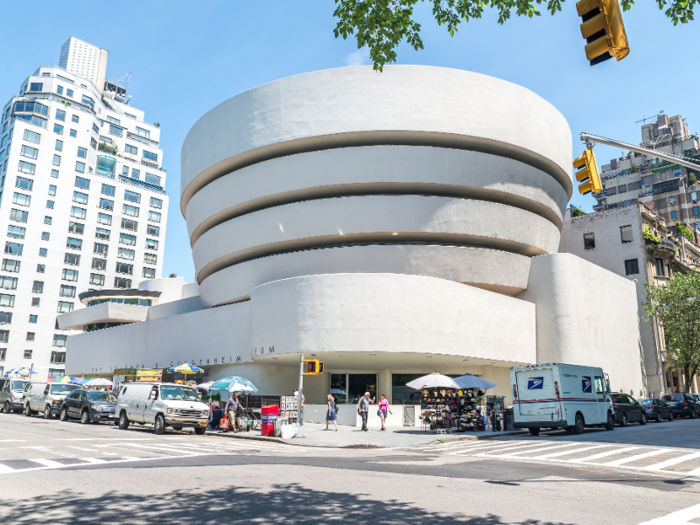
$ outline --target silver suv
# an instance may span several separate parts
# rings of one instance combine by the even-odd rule
[[[32,382],[25,393],[24,400],[24,411],[25,415],[30,416],[37,412],[43,413],[44,418],[48,419],[59,414],[62,403],[66,396],[76,389],[81,388],[77,385],[67,384],[63,383],[55,384],[36,382]]]
[[[30,384],[30,381],[7,378],[0,378],[0,407],[2,408],[3,412],[7,414],[13,411],[17,413],[22,411],[23,407],[23,397],[26,386]]]

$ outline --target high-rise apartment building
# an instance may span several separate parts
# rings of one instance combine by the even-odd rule
[[[169,196],[164,191],[166,173],[163,169],[159,126],[144,122],[144,112],[128,104],[125,86],[105,79],[107,52],[73,38],[62,47],[61,60],[66,66],[40,67],[21,84],[18,96],[14,96],[3,106],[0,121],[0,233],[6,236],[0,266],[0,375],[11,368],[33,366],[40,378],[63,374],[67,331],[58,329],[56,316],[82,306],[77,295],[90,289],[130,289],[143,280],[160,276]]]

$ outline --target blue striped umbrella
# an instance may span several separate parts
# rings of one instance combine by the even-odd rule
[[[258,392],[258,390],[252,382],[247,379],[240,376],[231,376],[219,380],[212,384],[210,388],[212,390],[224,390],[230,392]]]

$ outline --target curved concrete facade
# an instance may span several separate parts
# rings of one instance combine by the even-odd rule
[[[335,272],[336,263],[313,265],[313,259],[334,259],[321,251],[342,246],[345,255],[358,250],[381,257],[382,250],[360,250],[368,246],[429,246],[441,264],[431,269],[420,265],[350,257],[358,266],[342,265],[347,273],[393,271],[439,277],[513,294],[525,290],[523,258],[557,252],[563,210],[571,191],[570,168],[571,134],[565,119],[549,103],[522,87],[474,73],[434,67],[391,66],[381,76],[368,67],[344,68],[300,75],[255,88],[217,106],[194,125],[182,148],[181,206],[186,217],[203,306],[217,306],[249,296],[258,279],[231,276],[274,273],[285,277],[312,274],[311,268],[321,266]],[[468,275],[460,269],[465,253],[477,258],[480,253],[493,264],[492,269]],[[296,273],[268,270],[304,251],[304,256],[294,257]],[[453,247],[478,249],[461,253]],[[259,264],[266,268],[261,271],[250,270]]]

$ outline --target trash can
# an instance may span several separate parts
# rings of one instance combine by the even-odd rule
[[[275,405],[270,405],[261,407],[261,436],[274,436],[274,431],[275,422],[279,414],[279,406]]]
[[[277,437],[281,436],[281,425],[283,420],[281,418],[277,417],[274,421],[274,436]]]

